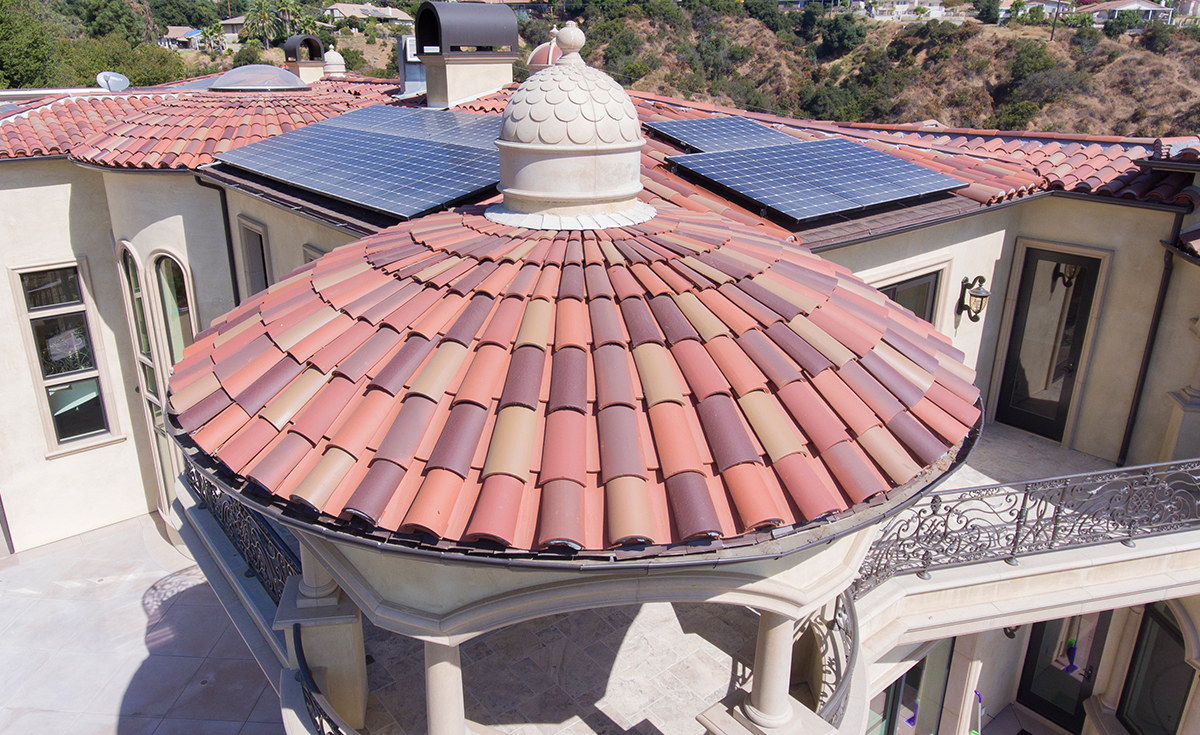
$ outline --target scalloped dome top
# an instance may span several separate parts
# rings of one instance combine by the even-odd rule
[[[585,35],[570,21],[556,36],[555,44],[563,54],[554,65],[535,74],[520,85],[505,108],[500,139],[505,142],[561,146],[623,146],[642,143],[639,120],[634,105],[622,87],[604,72],[586,66],[579,54]]]
[[[602,145],[641,142],[639,121],[633,103],[621,86],[603,72],[583,65],[564,64],[560,62],[527,79],[514,94],[504,112],[501,141],[558,145]]]

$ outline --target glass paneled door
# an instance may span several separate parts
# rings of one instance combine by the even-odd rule
[[[138,366],[138,391],[141,397],[153,450],[160,513],[167,514],[174,499],[174,480],[182,465],[165,426],[166,379],[171,369],[158,358],[158,340],[150,317],[148,296],[139,267],[131,252],[123,248],[121,252],[121,265],[130,326],[134,341],[135,355]],[[182,269],[172,260],[163,256],[159,262],[169,261],[172,267],[164,268],[160,265],[158,274],[165,309],[174,304],[175,323],[171,325],[167,340],[172,352],[182,349],[184,338],[189,344],[192,330]],[[187,325],[179,323],[179,303],[183,303],[182,318]]]
[[[1085,718],[1084,703],[1091,695],[1096,671],[1103,649],[1111,617],[1111,610],[1035,624],[1032,628],[1016,701],[1071,732],[1081,733]]]
[[[1002,380],[996,416],[999,421],[1058,441],[1062,440],[1084,342],[1100,265],[1099,259],[1033,248],[1027,248]]]

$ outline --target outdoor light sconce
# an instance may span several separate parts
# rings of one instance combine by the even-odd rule
[[[1051,292],[1053,292],[1056,283],[1061,282],[1065,288],[1070,288],[1073,284],[1079,270],[1078,265],[1070,264],[1064,265],[1060,263],[1056,263],[1053,269],[1052,273]]]
[[[977,276],[972,280],[965,277],[962,280],[960,294],[955,314],[960,315],[965,311],[972,322],[978,322],[991,292],[982,287],[986,280],[984,276]]]

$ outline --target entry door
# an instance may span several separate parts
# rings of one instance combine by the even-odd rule
[[[1099,665],[1111,617],[1111,610],[1064,619],[1038,623],[1033,626],[1017,697],[1018,702],[1070,732],[1081,733],[1085,717],[1084,703],[1092,694],[1095,672]]]
[[[1084,342],[1100,265],[1099,259],[1039,249],[1029,248],[1026,252],[996,414],[999,421],[1058,441],[1062,439]]]

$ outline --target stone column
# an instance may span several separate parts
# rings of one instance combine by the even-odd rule
[[[292,626],[298,623],[306,662],[322,693],[336,713],[351,727],[361,729],[364,725],[368,694],[364,641],[361,613],[353,601],[341,593],[340,588],[306,544],[301,542],[302,574],[289,577],[281,597],[273,627],[286,633],[290,664],[294,667],[299,666],[292,640]]]
[[[789,723],[794,716],[789,693],[795,620],[776,613],[761,610],[750,696],[743,706],[745,715],[755,724],[763,728],[779,728]]]
[[[1200,360],[1197,360],[1189,386],[1167,394],[1172,403],[1169,423],[1159,455],[1160,462],[1192,458],[1200,455]],[[1190,320],[1190,332],[1200,338],[1200,317],[1195,317]]]
[[[1143,606],[1124,608],[1124,614],[1119,616],[1114,612],[1114,618],[1110,623],[1109,636],[1116,634],[1119,638],[1110,666],[1104,671],[1105,677],[1102,691],[1097,680],[1097,687],[1101,707],[1108,712],[1115,712],[1117,708],[1127,672],[1132,656],[1141,622]],[[1120,617],[1120,629],[1115,628],[1114,625]]]
[[[465,735],[467,731],[464,706],[464,697],[459,646],[425,641],[425,671],[428,735]]]

